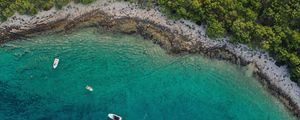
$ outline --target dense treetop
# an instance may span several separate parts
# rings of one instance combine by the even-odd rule
[[[13,15],[14,15],[15,12],[17,12],[21,14],[25,14],[32,15],[37,13],[38,11],[43,10],[48,10],[55,6],[55,7],[60,8],[62,8],[65,4],[66,6],[69,2],[73,1],[77,3],[80,3],[87,4],[92,2],[96,0],[0,0],[0,20],[3,21],[7,19],[9,17]]]
[[[245,44],[253,48],[261,48],[268,52],[278,61],[277,64],[280,65],[287,64],[288,66],[293,80],[300,84],[300,7],[300,0],[158,0],[156,3],[162,7],[163,11],[172,17],[189,19],[199,24],[203,22],[206,26],[206,31],[208,36],[214,38],[230,36],[232,42],[237,42]],[[154,2],[154,0],[146,0],[148,2]],[[145,0],[137,0],[135,1],[141,2]]]
[[[144,7],[150,7],[155,4],[159,5],[166,14],[173,18],[183,18],[192,20],[199,24],[204,23],[207,27],[206,31],[208,36],[214,38],[230,36],[232,42],[244,43],[253,48],[261,48],[268,52],[278,61],[278,65],[287,64],[288,66],[293,80],[300,84],[300,4],[299,0],[124,0],[138,3]],[[16,12],[31,15],[36,13],[41,10],[48,10],[55,6],[55,7],[60,8],[71,1],[86,4],[90,3],[95,0],[0,0],[0,20],[4,21],[5,20]]]

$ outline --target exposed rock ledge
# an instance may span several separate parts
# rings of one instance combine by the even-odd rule
[[[113,2],[101,0],[89,5],[71,4],[59,11],[52,9],[48,11],[43,11],[32,17],[28,16],[16,15],[12,17],[7,21],[0,24],[0,42],[3,43],[3,42],[21,37],[29,37],[44,32],[55,32],[64,31],[74,27],[87,26],[102,26],[108,29],[128,33],[138,33],[153,40],[169,52],[174,53],[186,52],[193,53],[198,53],[210,57],[229,60],[235,63],[243,65],[253,64],[256,67],[254,73],[260,78],[262,84],[274,95],[281,100],[290,111],[300,119],[300,88],[295,83],[290,80],[286,67],[279,67],[275,65],[275,61],[267,54],[259,51],[252,50],[242,45],[234,45],[229,43],[226,39],[212,40],[206,37],[202,26],[198,26],[191,22],[183,20],[175,21],[168,19],[157,10],[143,10],[133,5],[123,2]]]

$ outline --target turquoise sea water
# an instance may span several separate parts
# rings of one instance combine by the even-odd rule
[[[148,40],[144,40],[141,36],[118,34],[105,32],[94,28],[78,30],[68,34],[64,34],[44,35],[28,39],[9,42],[1,45],[0,50],[0,119],[7,120],[34,120],[38,119],[43,120],[68,120],[72,119],[93,120],[107,120],[107,113],[115,113],[122,116],[124,120],[290,120],[294,119],[279,101],[273,97],[262,88],[258,81],[248,75],[245,69],[224,61],[212,60],[196,55],[173,56],[167,54],[157,45],[153,44]],[[57,56],[61,59],[57,69],[52,69],[53,58]],[[86,84],[92,86],[95,90],[91,93],[85,89]]]

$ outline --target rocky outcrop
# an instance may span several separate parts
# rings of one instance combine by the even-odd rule
[[[127,3],[121,2],[98,1],[93,4],[87,6],[71,4],[61,10],[52,9],[48,11],[44,11],[35,16],[26,16],[16,15],[7,21],[0,24],[0,41],[1,43],[22,37],[28,37],[40,34],[67,31],[77,27],[101,26],[109,30],[131,34],[136,33],[140,34],[146,38],[153,40],[153,42],[159,45],[170,53],[174,54],[179,53],[187,53],[200,54],[208,57],[228,60],[240,65],[244,65],[253,64],[255,68],[254,71],[255,75],[260,78],[261,83],[275,96],[279,98],[296,117],[300,118],[300,88],[295,83],[290,80],[286,67],[282,66],[283,67],[276,66],[275,61],[267,54],[260,51],[255,51],[243,45],[235,45],[228,42],[226,38],[222,39],[213,40],[206,37],[203,26],[198,26],[190,21],[180,20],[176,21],[168,19],[157,10],[153,9],[149,10],[143,10]]]

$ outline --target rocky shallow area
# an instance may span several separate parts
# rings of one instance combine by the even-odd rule
[[[199,26],[192,22],[185,20],[170,20],[155,8],[149,10],[141,9],[137,6],[126,2],[114,2],[101,0],[89,5],[76,4],[72,3],[60,10],[52,9],[48,11],[42,11],[34,16],[27,16],[17,14],[7,20],[6,22],[0,23],[0,43],[24,37],[29,37],[45,33],[64,32],[72,29],[78,27],[100,26],[112,31],[121,32],[129,34],[137,33],[147,38],[152,40],[170,53],[174,54],[183,53],[187,53],[200,54],[209,57],[228,60],[237,64],[245,66],[254,66],[253,72],[259,79],[262,84],[275,96],[280,99],[291,112],[300,119],[300,88],[295,83],[290,80],[286,66],[277,66],[274,60],[267,53],[257,50],[253,50],[241,44],[233,44],[229,43],[227,38],[217,39],[210,39],[205,34],[204,26]]]

